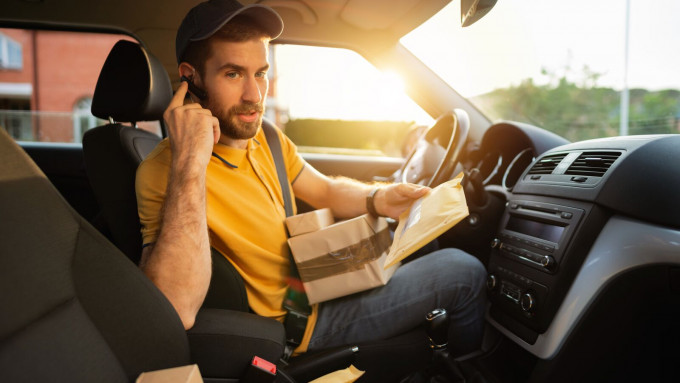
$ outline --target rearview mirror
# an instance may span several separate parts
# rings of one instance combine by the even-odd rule
[[[492,9],[498,0],[461,0],[461,26],[466,27],[471,25],[480,19],[485,15]]]

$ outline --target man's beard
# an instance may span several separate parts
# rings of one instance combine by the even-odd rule
[[[264,107],[262,103],[243,103],[235,105],[226,111],[216,105],[212,104],[209,98],[205,100],[205,107],[210,110],[219,122],[221,133],[232,139],[241,140],[249,139],[255,136],[259,127],[261,126]],[[243,122],[238,117],[238,113],[250,113],[254,111],[259,114],[257,118],[254,122]]]

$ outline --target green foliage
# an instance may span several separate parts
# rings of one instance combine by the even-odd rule
[[[296,119],[288,122],[285,126],[285,134],[299,147],[349,148],[367,151],[360,154],[373,154],[380,153],[391,156],[401,156],[401,145],[414,122],[369,121],[322,120],[316,119]],[[335,152],[331,148],[330,152]]]
[[[531,79],[524,80],[519,85],[497,90],[473,99],[493,119],[503,119],[529,123],[554,132],[572,141],[619,135],[620,92],[610,88],[603,88],[596,85],[599,75],[584,67],[580,83],[568,80],[565,74],[559,78],[544,71],[551,78],[545,85],[538,85]],[[632,89],[630,93],[629,124],[629,134],[678,133],[680,118],[680,90],[668,90],[653,92],[642,89]]]
[[[619,135],[620,103],[620,92],[611,88],[596,86],[600,75],[585,67],[579,80],[569,80],[566,75],[558,76],[543,70],[548,80],[545,84],[537,84],[531,79],[524,80],[519,85],[497,90],[474,98],[473,102],[477,105],[493,120],[503,119],[529,123],[544,128],[572,141]],[[401,156],[402,145],[408,133],[414,126],[414,122],[321,120],[317,119],[296,119],[288,122],[285,127],[286,134],[303,150],[307,147],[316,152],[349,153],[353,154]],[[680,133],[680,90],[649,91],[644,89],[630,89],[629,134]]]

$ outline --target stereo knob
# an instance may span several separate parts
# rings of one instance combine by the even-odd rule
[[[493,291],[496,288],[497,284],[497,279],[494,274],[489,274],[486,281],[487,287],[489,291]]]
[[[545,255],[540,261],[542,266],[546,269],[551,270],[553,269],[555,265],[555,261],[553,257],[548,255]]]
[[[494,238],[491,242],[491,248],[497,248],[501,243],[501,242],[498,238]]]
[[[524,294],[523,294],[520,300],[520,306],[523,311],[527,313],[531,313],[534,310],[536,302],[532,294],[530,293],[526,293]]]

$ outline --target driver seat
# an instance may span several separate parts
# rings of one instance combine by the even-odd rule
[[[137,44],[129,41],[121,40],[114,45],[101,71],[94,93],[91,110],[93,115],[110,122],[87,131],[83,138],[83,150],[87,174],[101,210],[101,215],[106,225],[107,233],[114,244],[133,262],[138,263],[141,255],[142,246],[135,191],[135,175],[137,167],[161,140],[159,136],[146,130],[138,129],[136,125],[137,121],[161,121],[163,112],[172,97],[172,89],[167,73],[158,60]]]
[[[99,229],[131,260],[137,265],[140,261],[142,249],[141,226],[138,215],[135,187],[136,171],[139,165],[161,140],[159,136],[136,126],[139,121],[162,121],[164,111],[173,95],[169,76],[158,59],[140,45],[130,41],[120,40],[112,48],[101,70],[92,100],[92,114],[102,119],[109,120],[107,124],[88,130],[83,137],[83,150],[86,172],[101,211],[100,215],[106,227]],[[212,250],[213,274],[222,276],[212,279],[210,289],[203,307],[248,311],[248,303],[242,278],[223,256]]]

